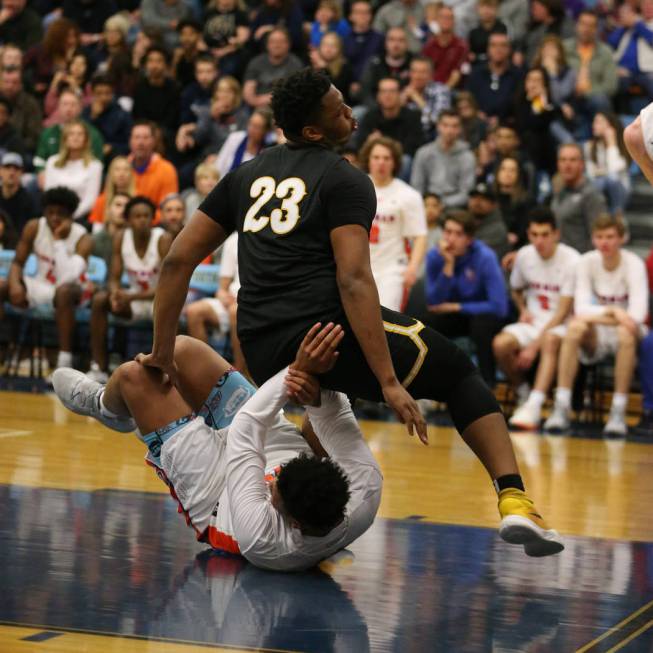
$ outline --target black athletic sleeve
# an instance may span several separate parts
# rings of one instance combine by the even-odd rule
[[[343,158],[330,168],[326,173],[320,189],[321,202],[325,209],[326,220],[329,230],[349,224],[359,224],[369,231],[376,212],[376,195],[373,184],[367,175],[356,168]]]
[[[234,211],[232,207],[230,188],[233,175],[231,172],[222,178],[201,203],[197,209],[203,212],[214,221],[221,225],[227,235],[234,231],[236,227]]]

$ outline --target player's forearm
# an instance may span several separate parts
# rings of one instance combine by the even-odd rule
[[[371,271],[345,275],[338,275],[337,281],[342,302],[349,322],[370,368],[382,387],[397,383],[397,379],[387,343],[381,315],[378,292]]]
[[[155,295],[154,312],[154,329],[153,354],[163,359],[172,359],[173,355],[179,317],[185,301],[194,267],[185,262],[167,257],[163,263],[160,276]]]
[[[418,272],[426,254],[427,244],[427,240],[426,236],[416,236],[413,240],[412,248],[408,267],[417,273]]]

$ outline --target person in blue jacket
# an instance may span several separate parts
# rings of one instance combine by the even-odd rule
[[[474,344],[480,372],[491,388],[495,382],[495,362],[492,349],[492,339],[506,321],[508,310],[508,295],[504,278],[497,256],[486,244],[474,238],[476,222],[471,214],[463,210],[448,212],[444,221],[443,236],[438,246],[427,253],[425,284],[426,292],[426,314],[422,317],[426,323],[447,337],[468,336]]]

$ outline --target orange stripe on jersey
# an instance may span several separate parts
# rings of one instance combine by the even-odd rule
[[[240,554],[240,550],[238,544],[234,538],[227,534],[210,525],[201,538],[197,538],[201,541],[208,543],[212,548],[235,554]]]
[[[276,466],[271,473],[267,474],[266,474],[264,478],[267,483],[269,483],[277,477],[281,469],[281,466]]]

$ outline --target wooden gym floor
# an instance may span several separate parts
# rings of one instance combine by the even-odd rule
[[[369,442],[383,469],[386,487],[376,525],[347,551],[310,573],[282,575],[259,571],[238,558],[208,554],[194,540],[161,483],[143,461],[143,448],[134,437],[112,433],[93,421],[67,413],[52,395],[2,392],[0,402],[0,653],[105,652],[295,651],[363,653],[373,651],[460,653],[653,651],[653,445],[534,434],[513,435],[527,488],[548,521],[568,537],[563,555],[535,561],[497,538],[496,496],[482,468],[451,428],[430,427],[431,446],[424,448],[394,422],[362,421]]]

